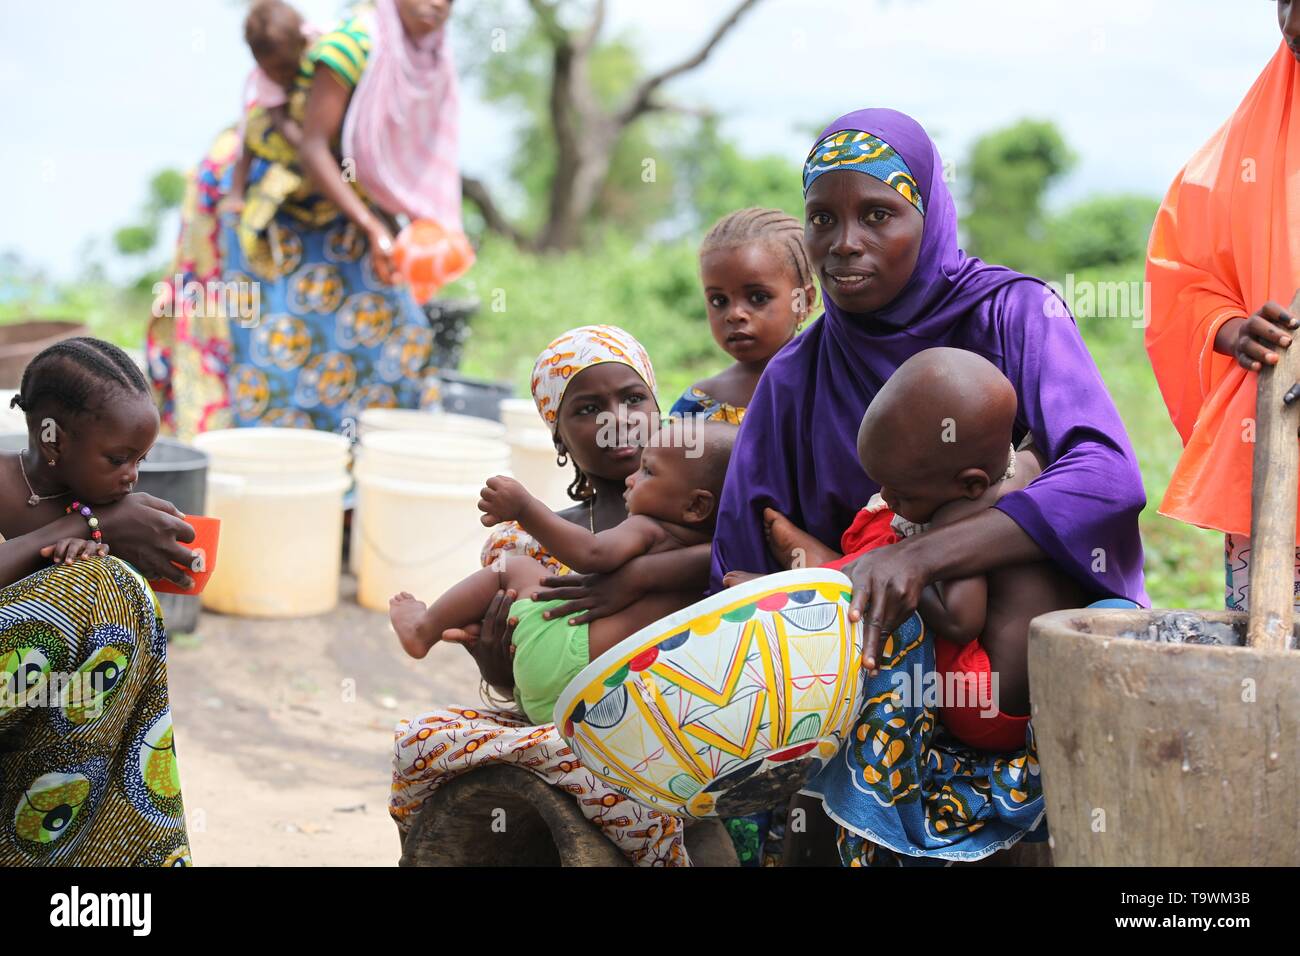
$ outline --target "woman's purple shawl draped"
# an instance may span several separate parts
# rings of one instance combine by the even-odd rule
[[[1146,606],[1138,517],[1146,500],[1136,459],[1122,422],[1068,309],[1042,281],[967,256],[957,245],[957,214],[935,146],[917,122],[893,110],[873,109],[845,115],[822,134],[855,128],[880,136],[904,157],[919,185],[927,208],[922,243],[915,271],[902,293],[881,312],[868,316],[844,314],[827,298],[823,316],[775,357],[764,372],[742,424],[723,491],[713,550],[711,590],[717,591],[727,570],[781,571],[768,552],[763,532],[762,509],[772,506],[830,546],[839,549],[840,535],[879,487],[864,473],[856,454],[856,434],[867,405],[894,370],[913,354],[936,345],[968,349],[989,359],[1014,383],[1019,401],[1015,441],[1029,431],[1050,465],[1029,488],[1006,495],[996,507],[1014,519],[1057,565],[1100,596],[1121,596]]]

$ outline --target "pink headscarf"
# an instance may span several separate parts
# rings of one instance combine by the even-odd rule
[[[358,182],[385,211],[418,219],[434,219],[447,229],[461,229],[461,192],[458,165],[458,85],[446,26],[415,43],[406,35],[399,18],[395,0],[377,0],[370,56],[346,114],[342,139],[343,155],[355,161]]]

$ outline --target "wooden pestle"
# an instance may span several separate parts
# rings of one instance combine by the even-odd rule
[[[1247,646],[1282,651],[1291,646],[1294,620],[1297,500],[1300,472],[1300,399],[1284,400],[1300,378],[1300,329],[1295,329],[1291,347],[1277,350],[1280,358],[1277,366],[1264,365],[1258,375],[1255,445],[1253,458],[1249,603]],[[1293,317],[1300,318],[1300,289],[1288,310]]]

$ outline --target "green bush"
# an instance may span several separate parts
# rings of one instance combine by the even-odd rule
[[[447,290],[446,295],[476,295],[483,305],[474,322],[464,363],[465,373],[510,382],[520,396],[527,396],[533,361],[549,341],[568,329],[586,324],[612,324],[626,329],[645,345],[652,357],[658,379],[660,401],[665,411],[687,386],[727,365],[731,360],[717,348],[710,333],[698,273],[697,249],[693,243],[682,241],[653,245],[636,245],[623,238],[611,237],[597,251],[540,257],[524,253],[499,240],[487,239],[478,251],[478,262],[466,278]]]

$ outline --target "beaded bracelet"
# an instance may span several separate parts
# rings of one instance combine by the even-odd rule
[[[99,528],[99,519],[94,515],[92,510],[88,505],[84,505],[77,501],[73,501],[65,510],[66,514],[78,513],[87,519],[88,525],[91,531],[91,539],[97,542],[102,541],[102,534]]]

